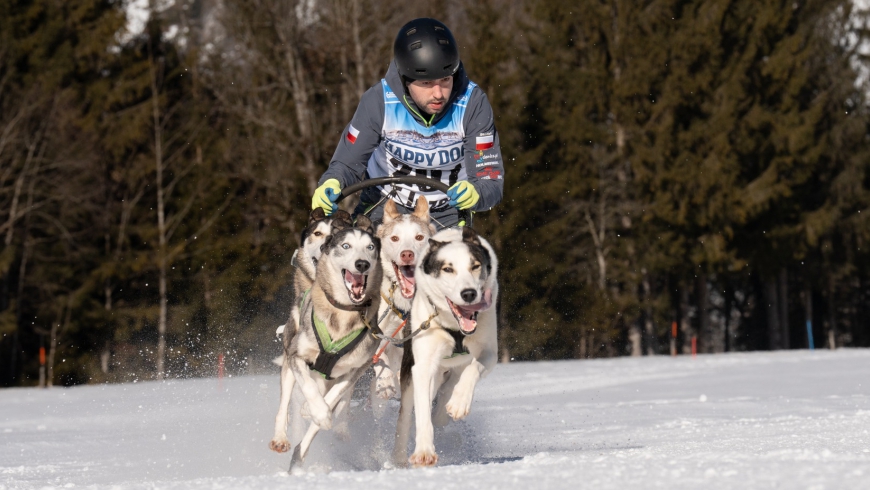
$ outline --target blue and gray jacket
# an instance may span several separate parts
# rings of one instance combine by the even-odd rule
[[[427,122],[405,88],[393,61],[382,80],[363,95],[351,122],[344,131],[327,170],[320,179],[319,185],[331,178],[337,179],[343,188],[367,178],[401,175],[421,176],[440,180],[448,186],[462,180],[468,180],[479,193],[480,199],[472,210],[481,211],[490,209],[501,201],[503,192],[504,170],[498,135],[494,125],[492,109],[484,92],[468,79],[461,64],[455,76],[453,88],[445,109]],[[414,185],[397,186],[396,203],[407,209],[413,209],[418,195],[428,199],[432,216],[455,215],[455,210],[449,207],[446,195],[439,191]],[[371,205],[390,192],[390,188],[368,188],[361,196],[361,205]]]

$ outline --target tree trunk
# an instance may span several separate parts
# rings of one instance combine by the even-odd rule
[[[700,346],[697,352],[713,352],[712,345],[712,337],[710,329],[710,319],[708,313],[708,300],[709,294],[706,274],[700,273],[696,277],[696,286],[698,313],[698,334]]]
[[[727,283],[724,291],[724,302],[723,300],[724,308],[723,314],[724,320],[724,340],[723,344],[724,352],[729,352],[731,349],[731,320],[732,308],[734,300],[734,290],[730,283]]]
[[[151,79],[152,103],[152,113],[154,128],[157,205],[158,241],[157,257],[158,261],[159,304],[158,325],[158,336],[156,366],[156,379],[163,379],[165,371],[165,362],[167,319],[167,285],[166,230],[163,179],[162,128],[161,124],[157,81],[153,55],[149,52],[149,67]]]
[[[641,320],[639,318],[630,324],[628,335],[631,347],[631,357],[638,357],[642,356],[642,339],[641,328],[639,324]]]
[[[644,341],[646,345],[646,354],[651,356],[656,354],[656,347],[652,305],[651,304],[652,299],[651,286],[649,275],[646,269],[642,269],[642,284],[644,295],[645,306],[644,311]]]
[[[812,293],[812,289],[806,285],[803,293],[805,310],[805,321],[807,333],[807,347],[811,350],[815,348],[815,345],[813,337],[813,316]]]
[[[779,277],[779,292],[778,296],[779,310],[779,316],[780,326],[782,330],[781,343],[783,349],[789,349],[790,345],[790,332],[788,314],[789,305],[788,298],[788,274],[787,269],[784,268],[780,270]]]
[[[837,348],[837,326],[836,297],[835,279],[833,274],[829,274],[828,279],[828,326],[827,330],[828,344],[828,348],[832,350]]]
[[[778,350],[782,348],[781,339],[782,331],[779,322],[779,310],[777,294],[777,280],[765,280],[765,297],[767,304],[767,323],[769,347],[770,350]]]
[[[680,330],[683,334],[683,345],[682,350],[684,354],[692,354],[692,339],[695,335],[695,331],[691,324],[691,319],[689,315],[689,292],[687,287],[684,287],[681,292],[680,301]]]

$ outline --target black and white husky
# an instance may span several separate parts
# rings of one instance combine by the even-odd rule
[[[392,335],[410,313],[412,301],[416,291],[416,272],[418,259],[428,246],[428,240],[435,232],[435,228],[430,222],[428,201],[423,197],[418,197],[413,214],[401,214],[392,200],[387,200],[384,210],[383,221],[376,233],[381,241],[381,261],[383,272],[383,279],[381,287],[382,300],[378,317],[383,319],[380,326],[386,335]],[[402,348],[387,342],[380,358],[383,362],[375,366],[371,392],[372,397],[388,399],[396,394],[399,386],[397,380],[402,360]],[[398,333],[395,337],[402,338]],[[374,399],[373,406],[377,406]]]
[[[362,215],[354,227],[342,220],[333,220],[330,233],[322,245],[322,254],[317,264],[314,282],[310,290],[303,294],[298,309],[298,328],[285,350],[281,376],[281,404],[276,420],[275,434],[269,447],[278,452],[289,451],[290,445],[286,435],[287,407],[294,386],[297,382],[305,400],[301,414],[313,422],[294,452],[292,464],[302,462],[313,439],[319,429],[331,429],[336,406],[368,367],[378,343],[370,331],[375,322],[380,300],[381,269],[379,259],[380,242],[373,234],[371,222]]]
[[[489,243],[470,228],[451,228],[438,233],[429,240],[429,247],[418,267],[416,278],[416,289],[411,311],[413,340],[406,346],[401,375],[401,402],[393,460],[401,466],[406,461],[415,466],[433,466],[438,460],[434,445],[432,400],[437,396],[438,402],[434,412],[434,422],[439,425],[446,425],[449,416],[457,421],[469,415],[476,383],[491,371],[497,360],[497,318],[495,305],[498,295],[496,255]],[[406,460],[412,408],[415,407],[416,441],[413,455]]]

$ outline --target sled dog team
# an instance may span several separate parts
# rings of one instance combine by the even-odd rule
[[[387,399],[400,393],[400,406],[392,462],[398,466],[431,466],[437,463],[432,427],[446,425],[450,419],[460,420],[470,413],[476,383],[492,369],[497,361],[496,304],[498,295],[496,255],[489,243],[470,228],[449,228],[436,233],[430,222],[428,202],[421,196],[412,214],[400,214],[392,200],[386,200],[383,222],[375,232],[369,218],[359,215],[354,224],[349,214],[341,210],[328,217],[319,209],[313,210],[294,257],[294,303],[289,320],[283,328],[283,349],[280,402],[270,449],[279,452],[290,451],[287,430],[291,394],[296,384],[304,398],[300,414],[311,423],[293,453],[290,467],[302,463],[317,431],[331,429],[336,416],[348,407],[354,385],[370,366],[376,368],[370,396]],[[417,436],[412,456],[407,455],[413,408]]]

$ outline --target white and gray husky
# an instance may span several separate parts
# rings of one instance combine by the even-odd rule
[[[496,255],[489,243],[470,228],[450,228],[435,234],[429,241],[429,247],[421,261],[416,276],[416,291],[411,308],[412,340],[406,344],[401,373],[401,402],[393,460],[397,465],[431,466],[438,460],[434,445],[432,400],[437,396],[438,402],[434,412],[434,421],[438,426],[446,425],[449,416],[457,421],[469,415],[476,383],[491,371],[497,361],[497,317],[495,305],[498,295]],[[416,441],[413,455],[406,460],[410,429],[412,408],[415,408]]]
[[[381,241],[381,261],[383,272],[383,279],[381,287],[382,300],[378,317],[383,319],[380,326],[386,335],[393,335],[410,313],[412,301],[416,291],[416,277],[417,261],[428,246],[428,240],[435,232],[435,228],[430,222],[428,201],[423,197],[418,197],[413,214],[400,214],[392,200],[387,200],[384,210],[383,221],[376,233]],[[396,395],[399,386],[397,380],[402,361],[402,348],[387,342],[380,357],[383,362],[374,367],[375,375],[372,380],[371,392],[373,407],[378,407],[373,397],[388,399]]]
[[[370,333],[376,317],[380,301],[378,291],[382,279],[379,258],[380,240],[374,236],[369,219],[361,215],[354,227],[343,220],[333,219],[330,234],[321,246],[322,254],[317,262],[315,278],[311,289],[303,294],[298,309],[298,325],[295,332],[285,329],[286,348],[281,373],[281,403],[276,419],[275,433],[269,447],[278,452],[289,451],[290,445],[286,433],[288,406],[294,385],[298,383],[305,400],[302,410],[303,417],[310,418],[312,423],[299,445],[295,448],[291,465],[302,462],[314,437],[320,429],[331,429],[337,406],[367,368],[378,344]]]

